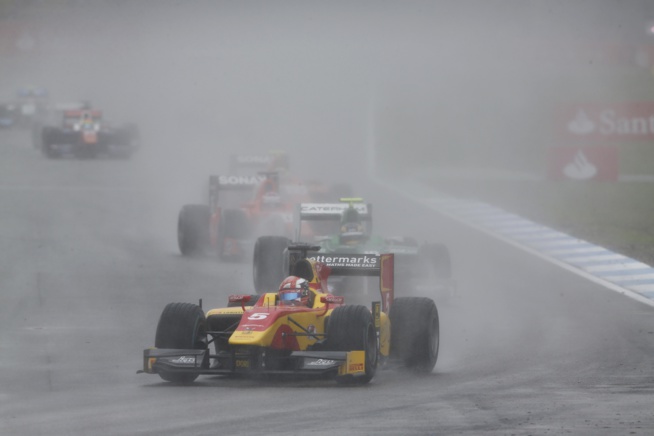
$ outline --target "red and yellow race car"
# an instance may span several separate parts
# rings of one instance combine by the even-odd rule
[[[303,375],[334,378],[337,382],[360,384],[369,383],[378,368],[397,363],[423,373],[431,372],[437,360],[439,344],[439,326],[438,313],[434,300],[418,297],[394,298],[394,254],[371,255],[365,254],[350,254],[325,257],[319,262],[306,256],[308,251],[315,251],[316,247],[298,244],[290,247],[289,275],[278,288],[262,295],[231,295],[228,307],[210,310],[205,314],[200,304],[172,303],[166,306],[159,320],[155,340],[155,347],[144,350],[142,373],[159,374],[163,380],[178,383],[190,383],[200,375]],[[328,278],[335,275],[373,276],[379,278],[381,301],[372,302],[372,309],[362,305],[345,305],[343,297],[328,294]]]

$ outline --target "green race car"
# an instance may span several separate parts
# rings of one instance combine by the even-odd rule
[[[396,260],[396,279],[404,292],[424,295],[442,300],[454,295],[455,285],[452,279],[450,253],[445,245],[438,243],[428,243],[420,244],[413,237],[383,237],[372,232],[372,205],[364,202],[359,198],[342,198],[340,203],[302,203],[297,206],[295,225],[295,241],[307,242],[320,247],[319,251],[308,254],[317,260],[356,253],[378,254],[383,253],[394,253]],[[253,273],[256,292],[263,293],[278,283],[281,279],[288,263],[288,254],[286,249],[292,242],[287,238],[271,236],[262,236],[256,241],[253,262]],[[332,291],[337,294],[348,294],[355,288],[359,293],[362,288],[360,283],[353,285],[348,279],[340,283],[334,283]]]

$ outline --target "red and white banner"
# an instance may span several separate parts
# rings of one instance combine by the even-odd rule
[[[550,180],[578,180],[583,181],[587,180],[598,181],[617,181],[619,172],[619,159],[618,148],[613,146],[594,146],[578,147],[563,146],[550,148],[548,175]]]
[[[559,124],[561,132],[567,141],[571,139],[591,142],[606,141],[654,141],[654,102],[624,102],[620,103],[583,103],[571,105],[561,111]]]

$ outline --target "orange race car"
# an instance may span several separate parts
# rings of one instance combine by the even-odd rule
[[[209,197],[208,204],[185,204],[179,212],[177,232],[179,249],[183,255],[216,254],[222,259],[239,260],[250,259],[254,249],[255,241],[259,235],[282,236],[290,240],[294,231],[295,204],[329,196],[330,192],[338,193],[347,192],[346,185],[341,184],[330,187],[320,183],[308,182],[292,176],[288,172],[289,164],[287,154],[280,152],[273,152],[262,155],[233,155],[230,159],[230,175],[211,175],[209,181]]]
[[[210,175],[209,186],[209,204],[193,204],[183,206],[178,216],[178,244],[182,254],[187,255],[215,253],[222,259],[244,259],[251,254],[256,236],[263,234],[268,234],[280,236],[291,236],[293,229],[293,220],[294,204],[305,198],[306,191],[301,184],[287,183],[281,186],[278,173],[274,172],[264,172],[254,175]],[[243,201],[244,196],[250,196],[250,200]]]

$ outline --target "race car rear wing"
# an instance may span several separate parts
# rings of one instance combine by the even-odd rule
[[[301,203],[296,206],[296,223],[295,240],[302,240],[302,221],[339,221],[344,211],[352,207],[359,213],[359,217],[364,221],[370,223],[372,222],[372,204],[368,203],[362,203],[352,202],[348,203],[343,202],[339,203]]]
[[[271,164],[273,157],[267,154],[236,154],[234,155],[230,155],[229,170],[229,174],[234,174],[243,173],[245,170],[250,169],[255,171],[265,170]]]
[[[317,253],[320,247],[307,244],[293,244],[288,247],[289,257],[289,274],[293,275],[296,269],[295,264],[303,259],[309,259],[326,265],[330,270],[329,276],[359,276],[380,277],[380,291],[382,303],[382,311],[388,313],[394,297],[394,254],[390,253],[384,254],[348,253]]]
[[[82,117],[82,115],[86,114],[90,115],[94,119],[98,119],[102,118],[102,111],[98,110],[75,109],[68,109],[64,111],[64,117],[69,118],[78,118]]]
[[[256,175],[243,175],[239,176],[235,175],[210,175],[209,180],[209,201],[212,209],[218,205],[219,191],[223,191],[227,190],[234,191],[252,191],[261,183],[267,179],[268,175],[264,174],[258,174]]]
[[[246,173],[250,170],[255,172],[262,171],[270,171],[289,170],[289,161],[288,156],[285,152],[279,151],[272,151],[266,154],[236,154],[230,155],[229,172],[231,174],[239,174]]]
[[[368,221],[372,220],[372,204],[360,203],[302,203],[296,206],[298,215],[301,220],[340,220],[343,212],[350,207],[353,207],[359,214],[361,218]]]

